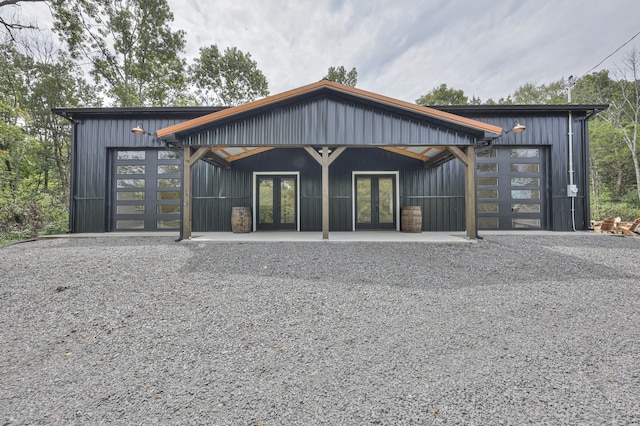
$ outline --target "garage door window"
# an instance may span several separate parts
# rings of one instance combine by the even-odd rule
[[[112,157],[112,203],[110,223],[112,230],[164,230],[179,229],[180,225],[181,171],[181,160],[179,152],[167,150],[114,150]]]

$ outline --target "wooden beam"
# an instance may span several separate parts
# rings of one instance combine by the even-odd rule
[[[346,150],[346,147],[342,146],[340,147],[339,147],[330,155],[328,164],[326,165],[329,166]]]
[[[475,150],[474,146],[468,146],[466,149],[466,159],[467,157],[465,176],[465,190],[466,224],[466,233],[468,238],[473,239],[477,239],[476,204],[476,194],[475,171]]]
[[[190,150],[191,150],[191,146],[185,146],[185,153],[188,147],[190,156],[189,161],[189,166],[192,166],[194,164],[203,157],[209,152],[210,152],[210,147],[208,146],[204,146],[197,149],[195,153],[192,154]]]
[[[316,150],[309,146],[305,146],[304,148],[311,157],[317,162],[321,165],[322,165],[322,157],[316,151]]]
[[[322,149],[322,219],[322,240],[328,240],[329,236],[329,158],[328,147],[324,146]]]
[[[192,232],[192,190],[191,175],[192,155],[191,146],[184,146],[183,161],[183,177],[182,181],[183,195],[182,218],[182,231],[181,239],[190,239]]]
[[[227,169],[231,169],[231,163],[230,163],[213,152],[210,151],[205,154],[203,160],[206,161],[210,162],[217,166]]]
[[[267,151],[274,149],[273,147],[259,147],[261,148],[250,149],[252,150],[247,150],[242,153],[230,156],[227,159],[227,161],[231,162],[244,158],[258,154]]]
[[[445,149],[429,159],[424,161],[423,166],[426,168],[436,164],[445,159],[451,156],[453,156],[452,152],[446,149]]]
[[[447,149],[452,152],[455,156],[467,166],[468,164],[468,155],[463,152],[458,146],[456,146],[450,145],[452,146],[447,146]]]
[[[346,147],[338,147],[329,157],[329,151],[327,146],[322,146],[322,155],[318,154],[311,146],[305,146],[304,148],[309,154],[313,158],[321,165],[322,171],[322,236],[323,240],[327,240],[329,236],[329,167],[334,160],[336,159],[345,151]]]

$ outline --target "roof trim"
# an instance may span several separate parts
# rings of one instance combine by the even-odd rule
[[[158,130],[156,135],[160,138],[187,131],[225,119],[266,107],[323,89],[327,89],[404,110],[469,128],[475,131],[479,131],[497,136],[504,130],[500,127],[432,108],[422,106],[392,98],[323,79],[323,80],[261,99],[200,117]]]
[[[606,110],[609,106],[608,104],[505,104],[491,105],[484,104],[480,105],[450,105],[434,106],[433,108],[453,113],[457,112],[472,113],[502,113],[510,111],[528,113],[545,113],[556,112],[560,113],[569,112],[597,112]]]
[[[179,106],[177,107],[111,107],[106,108],[98,107],[94,108],[90,107],[70,108],[52,108],[52,113],[66,118],[71,117],[81,118],[84,117],[95,117],[106,116],[117,117],[128,116],[132,117],[149,116],[187,116],[192,117],[202,115],[215,113],[230,108],[223,106]]]

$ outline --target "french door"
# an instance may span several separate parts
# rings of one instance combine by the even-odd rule
[[[256,179],[257,191],[256,226],[258,230],[270,230],[297,229],[297,175],[258,175]]]
[[[355,205],[356,209],[355,226],[356,230],[361,229],[396,229],[396,181],[394,175],[360,175],[355,175]]]

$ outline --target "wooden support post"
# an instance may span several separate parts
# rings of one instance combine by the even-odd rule
[[[329,158],[328,147],[324,146],[322,149],[322,163],[321,161],[322,169],[322,240],[328,240],[329,236]]]
[[[182,218],[182,232],[181,239],[190,239],[192,232],[192,205],[191,172],[191,146],[184,146],[183,161],[183,177],[182,181],[183,195]]]
[[[458,146],[448,146],[448,148],[465,166],[465,206],[466,214],[465,218],[466,224],[466,234],[469,239],[477,239],[476,206],[476,195],[475,172],[475,146],[468,146],[463,152]]]
[[[320,155],[311,147],[308,146],[304,149],[322,166],[322,236],[323,240],[327,240],[329,236],[329,167],[333,161],[335,161],[344,151],[347,147],[338,147],[329,157],[329,150],[327,146],[322,147],[322,155]]]
[[[465,175],[466,188],[465,192],[466,198],[466,223],[467,237],[471,239],[476,239],[478,235],[477,233],[476,202],[475,164],[475,146],[470,146],[466,148],[466,153],[468,161],[466,167],[466,177]]]
[[[184,146],[183,161],[183,174],[182,185],[183,191],[182,226],[182,239],[190,239],[192,232],[192,185],[191,172],[192,166],[210,151],[210,147],[206,146],[198,148],[196,152],[192,154],[192,148],[189,146]]]

